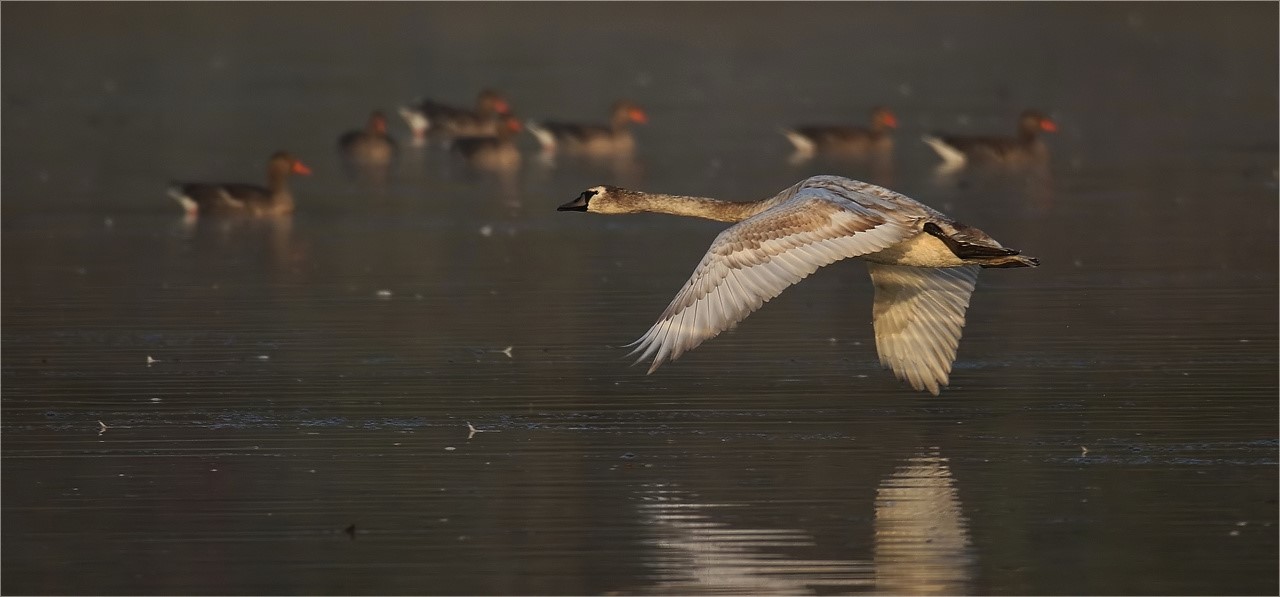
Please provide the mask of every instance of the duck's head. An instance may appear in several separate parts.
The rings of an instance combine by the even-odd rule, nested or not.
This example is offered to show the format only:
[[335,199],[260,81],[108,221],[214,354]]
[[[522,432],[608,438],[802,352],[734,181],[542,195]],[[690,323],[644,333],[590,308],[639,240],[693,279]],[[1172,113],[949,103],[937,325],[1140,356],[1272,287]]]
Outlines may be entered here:
[[620,100],[614,104],[613,109],[614,118],[625,121],[640,124],[646,124],[648,120],[646,112],[638,105],[628,100]]
[[384,113],[381,110],[372,112],[367,122],[367,128],[369,131],[379,135],[386,135],[388,130],[387,119]]
[[499,117],[498,128],[498,137],[503,138],[509,138],[519,133],[524,130],[524,126],[520,119],[513,114],[506,114]]
[[872,127],[878,130],[891,129],[897,128],[898,121],[894,113],[884,106],[877,106],[871,109],[871,123]]
[[1035,110],[1028,110],[1023,112],[1019,119],[1019,131],[1025,134],[1036,134],[1041,132],[1050,133],[1057,133],[1058,127],[1054,121],[1044,114]]
[[285,151],[277,151],[270,159],[268,165],[269,174],[276,175],[285,174],[309,175],[313,172],[303,162],[291,154]]
[[479,92],[477,100],[477,110],[482,114],[509,114],[511,111],[511,106],[505,95],[501,92],[493,89],[485,89]]
[[608,185],[600,185],[585,190],[573,200],[558,207],[557,211],[577,211],[608,214],[633,213],[640,211],[634,201],[629,198],[630,193],[624,189]]

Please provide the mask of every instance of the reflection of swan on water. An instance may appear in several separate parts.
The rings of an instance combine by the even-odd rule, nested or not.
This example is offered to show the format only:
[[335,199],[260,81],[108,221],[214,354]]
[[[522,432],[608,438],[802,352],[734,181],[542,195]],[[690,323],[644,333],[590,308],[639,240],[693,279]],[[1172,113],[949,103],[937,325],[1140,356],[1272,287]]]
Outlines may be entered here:
[[878,592],[892,594],[960,594],[966,592],[971,575],[972,554],[967,525],[947,462],[935,449],[908,460],[880,485],[875,502],[875,579]]
[[671,485],[647,485],[639,510],[658,536],[650,542],[658,551],[648,559],[653,570],[653,584],[638,591],[645,593],[679,593],[810,594],[840,589],[893,594],[956,594],[966,592],[972,573],[972,552],[966,524],[946,460],[932,450],[907,461],[880,484],[875,502],[874,556],[870,559],[795,559],[787,553],[817,545],[810,533],[797,529],[767,529],[735,528],[716,515],[730,508],[745,508],[744,504],[694,502],[696,495]]
[[865,561],[787,559],[781,552],[785,550],[813,546],[814,540],[805,531],[790,529],[754,529],[732,528],[728,523],[716,521],[713,516],[722,509],[744,507],[733,504],[698,503],[687,501],[693,495],[666,485],[649,486],[640,510],[659,536],[651,542],[659,551],[650,563],[656,568],[655,584],[641,591],[672,594],[717,592],[782,595],[813,592],[809,587],[870,587],[872,582],[871,564]]

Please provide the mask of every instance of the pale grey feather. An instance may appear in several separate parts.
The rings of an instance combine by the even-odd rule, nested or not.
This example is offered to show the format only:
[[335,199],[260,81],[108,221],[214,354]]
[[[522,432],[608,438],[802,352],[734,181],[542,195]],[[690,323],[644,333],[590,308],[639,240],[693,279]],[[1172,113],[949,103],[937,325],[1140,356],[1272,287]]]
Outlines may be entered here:
[[916,390],[926,390],[935,395],[947,384],[965,321],[965,314],[981,267],[967,266],[948,268],[924,268],[867,263],[875,290],[873,317],[877,349],[883,366],[892,370],[898,378],[907,382]]

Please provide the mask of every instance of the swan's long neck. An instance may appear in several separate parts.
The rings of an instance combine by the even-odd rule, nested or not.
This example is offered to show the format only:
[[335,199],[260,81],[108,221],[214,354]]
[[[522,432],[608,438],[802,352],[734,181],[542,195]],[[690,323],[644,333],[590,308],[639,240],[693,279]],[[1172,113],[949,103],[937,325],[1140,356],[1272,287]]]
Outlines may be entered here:
[[661,213],[702,218],[725,222],[738,222],[755,215],[773,206],[776,202],[776,198],[772,198],[749,202],[731,202],[711,198],[647,193],[645,194],[636,194],[632,202],[637,211]]

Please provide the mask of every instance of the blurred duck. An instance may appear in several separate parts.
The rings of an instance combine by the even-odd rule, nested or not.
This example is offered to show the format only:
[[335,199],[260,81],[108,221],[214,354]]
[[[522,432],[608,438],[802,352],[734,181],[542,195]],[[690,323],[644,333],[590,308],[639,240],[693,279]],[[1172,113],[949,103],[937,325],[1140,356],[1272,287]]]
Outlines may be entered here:
[[523,130],[520,120],[513,115],[507,114],[499,117],[496,136],[464,136],[454,139],[451,146],[452,151],[463,158],[470,165],[481,169],[496,170],[510,170],[518,167],[522,159],[515,140],[516,135]]
[[388,134],[387,117],[380,111],[375,111],[370,116],[364,130],[354,130],[344,133],[339,139],[338,144],[344,160],[357,165],[384,166],[390,164],[395,158],[397,151],[396,143]]
[[981,230],[963,224],[908,197],[879,186],[837,176],[812,176],[764,200],[737,203],[708,198],[638,192],[611,186],[592,187],[557,210],[607,214],[655,212],[735,223],[718,235],[685,284],[649,331],[632,344],[642,360],[653,358],[649,373],[737,324],[774,297],[823,266],[852,257],[866,262],[875,291],[872,319],[880,362],[913,387],[936,395],[948,383],[971,295],[981,268],[1036,267],[1039,261],[1005,247]]
[[498,116],[510,113],[510,104],[503,93],[492,89],[484,89],[478,95],[474,110],[465,109],[438,103],[428,99],[420,99],[415,105],[400,107],[400,114],[412,130],[415,144],[420,145],[424,143],[428,132],[434,132],[450,136],[490,136],[498,133]]
[[167,193],[180,203],[190,216],[201,214],[240,214],[256,216],[268,216],[290,214],[294,209],[294,199],[288,185],[288,178],[292,175],[310,175],[312,170],[288,152],[280,151],[270,157],[267,167],[267,187],[243,183],[207,183],[173,182]]
[[603,156],[625,154],[633,152],[635,142],[629,126],[634,123],[645,124],[649,120],[644,110],[634,103],[626,100],[619,100],[612,107],[611,117],[609,125],[571,123],[550,121],[542,123],[527,122],[528,129],[537,139],[546,153],[554,152],[561,148],[568,153]]
[[877,153],[887,154],[892,151],[893,143],[890,131],[898,126],[896,116],[887,108],[878,105],[870,111],[870,123],[868,127],[836,125],[805,125],[781,131],[795,147],[797,154],[808,156],[818,152],[859,155]]
[[1047,161],[1049,149],[1039,137],[1040,133],[1055,133],[1058,129],[1057,125],[1045,115],[1035,110],[1027,110],[1019,117],[1016,136],[1011,137],[951,135],[940,133],[923,137],[923,141],[936,151],[943,160],[942,167],[947,169],[958,168],[969,163],[1012,165],[1028,164]]

